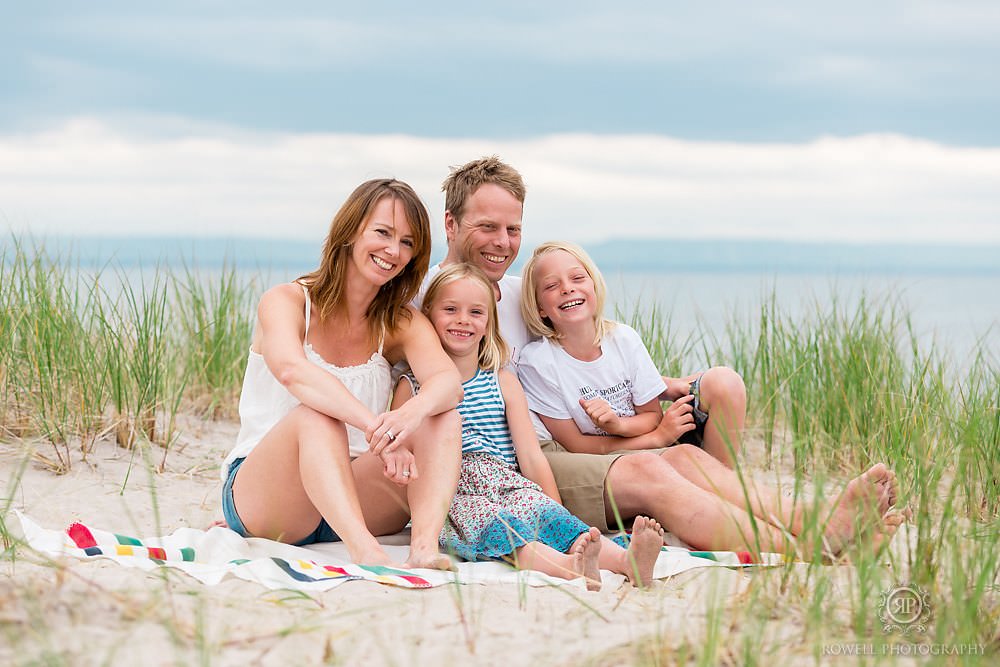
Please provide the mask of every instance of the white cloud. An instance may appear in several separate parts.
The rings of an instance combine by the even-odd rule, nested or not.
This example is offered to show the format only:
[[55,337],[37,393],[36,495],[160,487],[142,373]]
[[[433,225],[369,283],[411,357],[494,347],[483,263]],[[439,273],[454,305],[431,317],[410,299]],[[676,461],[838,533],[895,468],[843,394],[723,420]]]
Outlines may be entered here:
[[133,128],[150,126],[150,121],[121,125],[83,118],[38,132],[0,136],[0,218],[10,230],[47,234],[142,234],[213,235],[320,239],[340,202],[355,185],[370,177],[394,175],[413,184],[430,208],[439,238],[443,200],[438,188],[449,167],[494,152],[521,170],[529,187],[524,226],[528,242],[560,237],[586,242],[615,237],[725,237],[817,240],[1000,243],[1000,148],[959,148],[897,135],[823,137],[803,144],[750,144],[684,141],[662,136],[557,135],[527,140],[433,139],[414,136],[262,133],[183,125],[175,119],[168,134],[153,135]]

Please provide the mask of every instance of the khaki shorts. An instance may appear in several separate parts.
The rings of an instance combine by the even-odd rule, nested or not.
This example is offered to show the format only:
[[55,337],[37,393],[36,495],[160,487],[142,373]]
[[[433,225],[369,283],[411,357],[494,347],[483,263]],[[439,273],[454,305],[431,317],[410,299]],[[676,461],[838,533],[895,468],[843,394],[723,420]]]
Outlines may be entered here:
[[[616,460],[622,456],[637,452],[632,450],[601,454],[575,453],[568,451],[557,442],[543,439],[540,443],[543,452],[551,467],[564,506],[574,515],[590,526],[596,527],[603,532],[618,530],[617,526],[609,526],[607,520],[608,510],[605,499],[605,486],[609,470]],[[639,450],[659,454],[663,449]],[[625,520],[631,517],[621,517]]]

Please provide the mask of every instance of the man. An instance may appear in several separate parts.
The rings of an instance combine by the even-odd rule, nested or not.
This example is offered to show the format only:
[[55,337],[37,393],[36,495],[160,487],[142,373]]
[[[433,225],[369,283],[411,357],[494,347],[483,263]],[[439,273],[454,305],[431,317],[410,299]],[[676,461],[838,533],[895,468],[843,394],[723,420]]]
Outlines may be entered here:
[[[674,401],[662,418],[685,424],[691,434],[701,433],[701,448],[660,443],[663,449],[624,453],[594,454],[570,452],[551,440],[542,440],[543,449],[553,471],[564,505],[587,523],[608,531],[621,524],[615,514],[625,521],[638,514],[651,515],[676,534],[699,548],[744,548],[752,540],[763,540],[764,550],[787,551],[789,532],[794,536],[801,530],[802,510],[785,501],[783,505],[774,490],[743,487],[744,481],[731,470],[739,451],[746,408],[744,381],[731,369],[718,367],[684,378],[664,378],[665,389],[660,399]],[[494,156],[475,160],[452,170],[442,187],[446,195],[444,216],[448,253],[440,265],[431,267],[422,289],[443,266],[464,261],[481,268],[494,283],[501,332],[512,349],[512,363],[515,367],[522,348],[532,339],[521,316],[521,278],[507,274],[521,246],[525,184],[517,171]],[[869,503],[872,488],[880,495],[895,495],[895,477],[882,466],[861,476],[831,505],[831,511],[844,518],[832,528],[838,534],[826,536],[835,544],[843,543],[860,505]],[[752,518],[746,510],[748,496],[752,513],[765,521],[780,522],[779,530]]]
[[[515,366],[521,350],[532,338],[525,325],[521,313],[521,278],[506,273],[518,255],[522,234],[522,215],[526,189],[521,174],[494,156],[475,160],[452,171],[442,187],[446,195],[445,226],[449,252],[439,266],[431,267],[424,285],[443,267],[453,263],[468,262],[481,268],[494,283],[501,332],[513,350],[512,362]],[[664,377],[665,389],[661,399],[675,402],[671,418],[684,420],[683,415],[691,415],[688,424],[690,432],[679,441],[697,444],[720,461],[732,468],[739,450],[746,409],[745,389],[741,377],[730,369],[717,366],[704,373],[681,378]]]

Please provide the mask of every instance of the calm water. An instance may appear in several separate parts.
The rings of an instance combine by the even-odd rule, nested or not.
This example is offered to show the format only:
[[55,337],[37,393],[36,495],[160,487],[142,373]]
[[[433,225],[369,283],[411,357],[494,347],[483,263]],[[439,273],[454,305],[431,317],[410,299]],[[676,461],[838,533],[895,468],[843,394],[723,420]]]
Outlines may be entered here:
[[[863,246],[699,241],[686,242],[682,253],[675,249],[679,242],[622,242],[589,249],[600,267],[659,266],[667,251],[674,271],[622,271],[604,268],[610,292],[607,314],[614,316],[616,306],[625,313],[648,312],[655,304],[668,318],[678,340],[707,338],[725,346],[725,324],[735,319],[744,323],[758,320],[760,304],[773,297],[782,313],[798,321],[816,312],[829,312],[835,299],[851,315],[862,296],[875,304],[888,297],[898,298],[909,314],[920,343],[946,353],[959,369],[967,367],[979,341],[995,366],[1000,367],[1000,248],[982,247]],[[289,241],[119,238],[54,241],[55,256],[75,258],[69,263],[89,271],[101,266],[102,284],[109,290],[123,277],[136,289],[160,267],[180,276],[191,266],[202,280],[217,279],[224,264],[235,265],[242,279],[253,282],[257,294],[272,284],[292,279],[315,267],[318,244]],[[706,360],[690,359],[695,366]]]
[[821,274],[741,272],[623,273],[606,274],[609,291],[608,314],[613,315],[617,306],[622,312],[631,313],[637,308],[646,313],[655,304],[667,315],[680,340],[702,337],[724,339],[726,322],[736,319],[741,322],[756,321],[762,303],[774,299],[780,311],[798,321],[818,312],[829,312],[836,299],[848,315],[853,314],[862,296],[870,304],[889,297],[897,298],[910,314],[915,333],[922,345],[931,345],[948,354],[959,369],[968,366],[973,351],[981,340],[996,366],[1000,360],[1000,274],[966,275],[962,274],[838,275]]

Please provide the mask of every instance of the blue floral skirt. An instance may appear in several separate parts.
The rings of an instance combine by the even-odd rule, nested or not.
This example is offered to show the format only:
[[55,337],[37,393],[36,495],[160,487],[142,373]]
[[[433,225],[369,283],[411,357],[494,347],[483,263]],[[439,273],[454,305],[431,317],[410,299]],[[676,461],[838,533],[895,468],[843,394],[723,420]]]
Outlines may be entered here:
[[565,554],[579,536],[589,528],[586,524],[545,494],[537,484],[529,480],[508,464],[490,454],[471,453],[462,455],[462,467],[457,491],[440,537],[440,543],[445,550],[469,561],[497,559],[512,554],[515,549],[536,540]]

